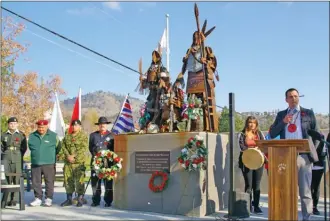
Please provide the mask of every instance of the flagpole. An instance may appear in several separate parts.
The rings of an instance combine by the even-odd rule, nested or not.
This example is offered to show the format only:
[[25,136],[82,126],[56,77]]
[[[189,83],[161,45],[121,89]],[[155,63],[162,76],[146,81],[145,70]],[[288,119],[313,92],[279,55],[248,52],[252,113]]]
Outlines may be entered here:
[[129,93],[128,93],[125,98],[123,102],[122,106],[119,113],[118,114],[114,123],[113,124],[111,131],[113,130],[113,128],[117,121],[124,107],[124,105],[126,101],[126,100],[129,96]]
[[167,63],[167,71],[170,73],[169,57],[169,14],[166,14],[166,49],[167,61],[166,59]]

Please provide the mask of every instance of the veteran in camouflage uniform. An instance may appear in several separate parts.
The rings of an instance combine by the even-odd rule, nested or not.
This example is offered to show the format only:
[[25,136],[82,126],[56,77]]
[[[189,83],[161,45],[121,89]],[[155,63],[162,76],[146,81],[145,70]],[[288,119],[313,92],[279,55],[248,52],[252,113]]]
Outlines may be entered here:
[[[12,117],[8,119],[8,130],[1,135],[1,160],[4,167],[6,173],[22,173],[23,161],[23,157],[27,149],[27,142],[25,134],[17,129],[18,125],[18,121],[16,117]],[[18,193],[11,193],[9,201],[7,204],[9,206],[15,206],[18,200]],[[6,180],[8,184],[19,184],[19,176],[6,176]]]
[[71,134],[66,134],[63,140],[62,147],[62,154],[64,158],[65,163],[63,172],[64,174],[64,184],[66,191],[67,195],[67,199],[60,206],[69,206],[73,204],[72,199],[72,195],[74,191],[78,194],[78,198],[77,207],[81,207],[83,204],[83,197],[85,184],[84,180],[86,167],[85,168],[86,156],[88,152],[88,136],[81,131],[81,124],[80,120],[74,120],[71,124],[73,129]]

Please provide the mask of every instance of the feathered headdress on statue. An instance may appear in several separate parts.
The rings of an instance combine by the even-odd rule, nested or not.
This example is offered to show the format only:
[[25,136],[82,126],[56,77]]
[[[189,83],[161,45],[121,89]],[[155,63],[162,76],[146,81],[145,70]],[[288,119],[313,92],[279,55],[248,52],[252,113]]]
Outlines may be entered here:
[[201,30],[200,31],[199,20],[199,10],[196,3],[195,2],[194,9],[195,16],[197,27],[197,32],[198,32],[202,35],[201,37],[202,41],[206,41],[204,40],[208,37],[207,36],[211,34],[211,33],[215,28],[215,26],[210,29],[211,30],[206,31],[207,21],[208,20],[205,20]]
[[[207,24],[207,20],[204,21],[204,25],[203,23],[202,29],[200,29],[199,20],[199,12],[196,2],[195,5],[194,9],[196,21],[197,27],[197,32],[196,30],[193,34],[193,43],[197,33],[198,34],[199,34],[201,41],[202,45],[204,45],[204,41],[206,40],[207,36],[209,36],[213,31],[216,27],[217,26],[213,26],[213,27],[207,31],[206,30]],[[185,87],[185,85],[183,73],[185,70],[183,69],[179,74],[177,77],[176,82],[180,83],[183,86],[181,87]],[[186,58],[187,60],[190,53],[191,49],[190,47],[187,52],[185,58],[184,56],[183,62],[186,62]]]

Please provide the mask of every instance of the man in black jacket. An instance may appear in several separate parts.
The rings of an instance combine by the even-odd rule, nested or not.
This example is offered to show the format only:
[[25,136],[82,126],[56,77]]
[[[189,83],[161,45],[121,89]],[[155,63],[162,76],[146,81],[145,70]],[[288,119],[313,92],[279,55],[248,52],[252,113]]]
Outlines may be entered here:
[[[319,161],[314,163],[313,165],[312,172],[312,176],[311,191],[313,202],[313,214],[316,215],[320,215],[320,213],[317,208],[318,203],[320,194],[320,185],[321,181],[324,171],[326,152],[326,147],[324,142],[320,142],[316,150],[319,158]],[[323,133],[322,135],[322,139],[324,139]]]
[[313,209],[312,202],[311,190],[312,172],[312,167],[313,163],[319,161],[316,151],[319,141],[313,139],[309,136],[307,132],[309,129],[318,131],[316,119],[313,111],[299,106],[299,93],[297,89],[291,88],[285,92],[286,101],[290,107],[278,113],[274,122],[270,129],[270,136],[272,139],[280,135],[280,139],[308,139],[309,143],[310,153],[301,153],[297,156],[298,174],[299,195],[300,195],[303,220],[309,220],[311,214]]
[[[93,159],[97,152],[104,150],[109,150],[114,151],[114,139],[107,127],[111,122],[105,117],[100,117],[97,123],[94,123],[99,126],[99,130],[94,132],[90,134],[89,143],[89,149],[92,156],[92,160],[91,165],[92,166]],[[101,195],[101,183],[102,179],[99,179],[96,175],[95,171],[92,167],[91,172],[91,182],[93,193],[92,202],[91,206],[95,207],[100,205]],[[105,203],[104,207],[110,207],[112,203],[113,199],[113,180],[107,180],[103,179],[104,184],[105,188],[104,199]]]
[[[27,140],[25,134],[21,131],[17,129],[18,125],[18,121],[16,117],[12,117],[8,119],[8,131],[1,133],[1,161],[3,162],[4,168],[6,173],[18,173],[16,174],[22,173],[23,167],[23,157],[27,149]],[[18,199],[18,193],[11,192],[9,202],[7,202],[7,206],[16,206]],[[19,176],[10,177],[12,176],[6,176],[7,183],[16,185],[19,184]]]

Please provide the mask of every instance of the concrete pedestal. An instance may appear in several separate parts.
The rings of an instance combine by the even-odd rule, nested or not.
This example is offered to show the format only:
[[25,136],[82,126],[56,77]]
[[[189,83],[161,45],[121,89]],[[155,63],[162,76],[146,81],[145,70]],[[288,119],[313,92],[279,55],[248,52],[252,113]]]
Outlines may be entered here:
[[[200,217],[211,214],[220,209],[223,205],[223,193],[225,192],[223,184],[224,180],[224,165],[223,161],[224,157],[223,153],[226,152],[221,143],[227,143],[227,140],[222,140],[220,134],[201,132],[186,132],[182,133],[166,133],[154,134],[132,135],[119,135],[115,137],[115,151],[119,156],[123,158],[123,167],[121,172],[114,182],[114,206],[119,209],[145,211],[177,215],[182,215]],[[170,168],[169,183],[167,188],[163,192],[157,193],[152,192],[148,186],[151,173],[135,173],[135,152],[142,151],[170,151]],[[204,137],[205,146],[208,142],[208,169],[197,172],[189,172],[184,170],[177,161],[180,152],[189,139],[197,134]],[[230,177],[226,177],[227,183]]]

